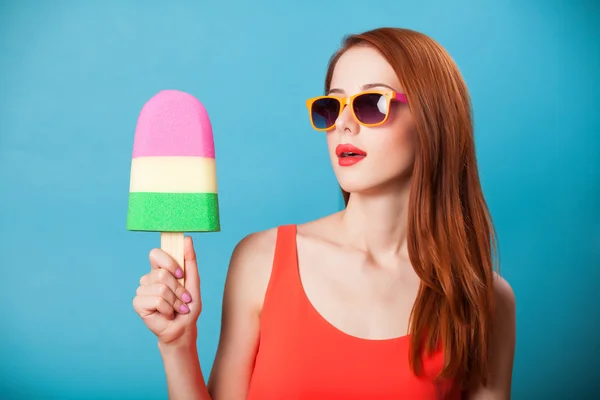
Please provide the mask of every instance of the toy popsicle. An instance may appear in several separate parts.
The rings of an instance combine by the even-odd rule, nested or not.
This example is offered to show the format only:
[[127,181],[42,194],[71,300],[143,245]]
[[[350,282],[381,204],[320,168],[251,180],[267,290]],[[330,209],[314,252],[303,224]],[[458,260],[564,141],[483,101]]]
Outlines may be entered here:
[[127,229],[133,231],[149,231],[160,232],[162,249],[174,258],[183,270],[184,266],[184,232],[212,232],[220,230],[220,224],[214,143],[212,127],[206,110],[199,100],[187,93],[175,90],[164,90],[152,97],[143,107],[138,118],[134,139],[130,178],[130,186],[127,219]]

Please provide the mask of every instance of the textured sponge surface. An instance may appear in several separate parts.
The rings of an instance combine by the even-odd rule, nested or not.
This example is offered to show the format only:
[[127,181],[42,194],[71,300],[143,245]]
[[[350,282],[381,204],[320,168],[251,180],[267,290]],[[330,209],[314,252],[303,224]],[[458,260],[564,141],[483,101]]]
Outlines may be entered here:
[[127,222],[127,230],[169,232],[220,231],[220,225],[214,144],[211,124],[204,106],[194,97],[184,92],[173,90],[165,90],[152,97],[143,107],[136,127],[132,157]]
[[133,159],[131,165],[130,192],[206,192],[217,193],[216,167],[215,158],[197,157],[139,157]]
[[218,203],[218,195],[214,193],[150,193],[138,192],[129,194],[129,209],[127,217],[127,229],[134,231],[186,232],[220,231],[220,227]]
[[214,142],[211,123],[206,110],[202,103],[193,96],[187,93],[175,90],[164,90],[152,97],[143,107],[138,118],[133,147],[133,157],[156,156],[186,156],[215,157]]

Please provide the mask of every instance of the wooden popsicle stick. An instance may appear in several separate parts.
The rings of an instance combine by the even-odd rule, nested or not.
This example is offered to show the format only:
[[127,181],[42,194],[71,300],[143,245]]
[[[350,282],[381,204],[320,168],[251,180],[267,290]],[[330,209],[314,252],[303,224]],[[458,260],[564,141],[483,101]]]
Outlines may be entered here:
[[[161,232],[161,249],[171,256],[177,262],[181,269],[185,274],[184,265],[184,232]],[[181,285],[184,285],[184,278],[178,279],[178,281]]]

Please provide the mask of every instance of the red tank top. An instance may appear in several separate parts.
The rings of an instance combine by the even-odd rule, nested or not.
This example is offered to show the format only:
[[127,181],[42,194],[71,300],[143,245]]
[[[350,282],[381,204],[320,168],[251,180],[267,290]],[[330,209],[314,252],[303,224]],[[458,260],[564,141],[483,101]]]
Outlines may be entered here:
[[274,261],[264,301],[260,325],[260,341],[250,384],[247,400],[296,400],[409,399],[460,399],[460,390],[449,382],[441,383],[431,380],[442,368],[443,355],[440,351],[424,361],[425,377],[417,377],[410,371],[408,357],[410,338],[406,336],[385,340],[371,340],[358,338],[344,333],[325,320],[311,304],[302,287],[298,268],[295,224],[278,227]]

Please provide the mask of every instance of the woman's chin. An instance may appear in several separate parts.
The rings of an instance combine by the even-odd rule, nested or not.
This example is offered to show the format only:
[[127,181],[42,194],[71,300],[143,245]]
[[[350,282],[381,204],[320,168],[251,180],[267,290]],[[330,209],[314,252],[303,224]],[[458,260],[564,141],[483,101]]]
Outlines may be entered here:
[[375,181],[371,180],[360,180],[356,179],[352,180],[338,180],[339,183],[342,190],[348,193],[369,196],[383,195],[387,193],[394,193],[398,194],[409,188],[410,184],[409,180],[395,178],[397,179],[383,180],[379,180]]
[[371,182],[364,182],[366,181],[358,182],[354,181],[352,182],[344,181],[340,181],[340,187],[346,192],[351,193],[369,193],[377,189],[378,185]]

